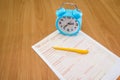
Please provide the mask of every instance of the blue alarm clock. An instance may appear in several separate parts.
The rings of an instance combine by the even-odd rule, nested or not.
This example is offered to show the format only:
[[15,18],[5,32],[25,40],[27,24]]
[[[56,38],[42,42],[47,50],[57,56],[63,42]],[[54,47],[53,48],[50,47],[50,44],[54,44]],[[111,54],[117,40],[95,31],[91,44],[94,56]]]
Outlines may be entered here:
[[[82,12],[78,9],[76,5],[72,3],[63,3],[62,5],[56,12],[57,17],[56,22],[56,27],[57,29],[61,34],[70,36],[78,34],[79,30],[81,29],[82,19]],[[66,9],[62,7],[66,4],[67,4],[71,5],[75,7],[75,9]]]

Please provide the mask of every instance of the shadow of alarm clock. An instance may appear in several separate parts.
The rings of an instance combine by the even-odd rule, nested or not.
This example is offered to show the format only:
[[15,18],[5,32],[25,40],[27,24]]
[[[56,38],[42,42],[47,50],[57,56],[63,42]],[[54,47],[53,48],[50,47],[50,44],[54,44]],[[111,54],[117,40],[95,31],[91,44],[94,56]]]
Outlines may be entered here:
[[[78,9],[76,5],[72,3],[63,3],[61,6],[56,12],[57,17],[56,22],[56,27],[59,32],[64,35],[71,36],[78,34],[81,29],[82,19],[82,12]],[[75,7],[75,9],[66,9],[62,7],[66,4],[68,4]]]

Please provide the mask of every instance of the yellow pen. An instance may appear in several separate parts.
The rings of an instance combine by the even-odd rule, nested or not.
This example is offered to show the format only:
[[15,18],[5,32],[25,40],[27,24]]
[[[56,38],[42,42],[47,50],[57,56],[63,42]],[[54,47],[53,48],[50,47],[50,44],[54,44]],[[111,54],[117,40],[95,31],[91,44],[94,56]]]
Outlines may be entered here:
[[88,52],[88,50],[82,50],[74,48],[67,48],[63,47],[53,46],[54,49],[58,50],[62,50],[66,51],[75,52],[81,54],[87,54]]

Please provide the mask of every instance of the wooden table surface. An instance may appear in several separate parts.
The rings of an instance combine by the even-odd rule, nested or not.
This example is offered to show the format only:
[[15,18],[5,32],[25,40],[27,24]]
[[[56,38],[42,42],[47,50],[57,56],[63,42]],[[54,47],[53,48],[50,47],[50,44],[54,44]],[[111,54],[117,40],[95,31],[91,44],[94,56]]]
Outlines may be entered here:
[[83,13],[83,18],[82,31],[83,31],[96,40],[113,52],[118,56],[120,56],[120,0],[0,0],[0,80],[58,80],[57,76],[55,75],[43,61],[33,50],[31,46],[45,37],[51,33],[56,30],[55,25],[56,16],[55,13],[56,9],[58,9],[62,3],[67,1],[70,2],[76,3],[78,7]]

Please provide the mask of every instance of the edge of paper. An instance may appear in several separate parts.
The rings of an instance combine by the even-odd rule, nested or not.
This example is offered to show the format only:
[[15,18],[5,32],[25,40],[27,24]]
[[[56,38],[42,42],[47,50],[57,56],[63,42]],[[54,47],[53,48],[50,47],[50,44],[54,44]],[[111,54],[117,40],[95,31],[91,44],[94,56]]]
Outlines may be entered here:
[[[82,31],[80,31],[79,34],[81,33],[90,39],[98,45],[104,49],[109,53],[114,56],[118,58],[118,60],[117,60],[115,65],[114,65],[110,71],[108,71],[108,73],[101,79],[103,80],[107,80],[105,79],[109,80],[107,79],[111,80],[115,80],[119,77],[120,73],[120,67],[119,69],[120,65],[120,57],[116,55],[112,52],[110,51],[105,47],[92,38]],[[44,57],[44,56],[38,54],[39,52],[34,46],[42,42],[47,39],[48,39],[54,35],[56,32],[57,34],[57,30],[55,31],[49,35],[45,38],[40,41],[31,47],[33,48],[36,53],[37,51],[37,53],[46,63],[53,71],[57,76],[60,80],[65,80],[62,76],[62,75],[57,72],[52,66],[50,63],[49,65],[49,63]],[[113,74],[114,74],[114,75],[113,76]]]
[[114,65],[110,71],[108,71],[108,73],[101,79],[104,80],[116,80],[120,75],[120,57],[116,55],[105,47],[95,40],[82,31],[80,32],[85,35],[87,37],[93,41],[98,45],[104,49],[109,53],[114,56],[118,58],[118,60],[116,60],[116,64]]
[[40,52],[33,46],[32,45],[33,50],[43,59],[44,63],[45,61],[46,63],[49,67],[57,76],[60,80],[66,80],[61,76],[63,75],[59,74],[59,72],[54,69],[50,63],[49,65],[49,63],[44,57],[44,56],[38,54]]

